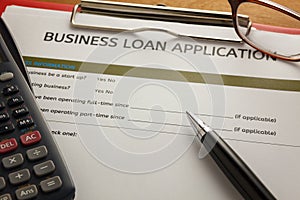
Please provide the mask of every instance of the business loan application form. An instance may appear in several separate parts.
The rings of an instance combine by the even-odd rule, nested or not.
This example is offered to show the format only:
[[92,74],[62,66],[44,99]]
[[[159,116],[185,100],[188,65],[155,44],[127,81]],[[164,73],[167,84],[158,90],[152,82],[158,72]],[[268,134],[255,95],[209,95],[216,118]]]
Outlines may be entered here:
[[[215,35],[222,37],[237,37],[231,28],[185,25],[175,23],[117,19],[109,17],[80,14],[78,19],[86,23],[106,23],[110,25],[134,26],[138,28],[148,26],[156,28],[147,31],[127,32],[114,32],[72,28],[69,23],[70,12],[56,11],[9,6],[2,16],[14,36],[26,63],[37,100],[64,156],[69,167],[77,188],[76,200],[97,200],[101,199],[114,200],[168,200],[196,199],[223,200],[242,199],[239,195],[194,138],[194,133],[188,122],[185,111],[193,112],[210,125],[231,145],[260,178],[278,199],[298,199],[300,195],[300,137],[298,120],[300,115],[300,63],[285,62],[268,57],[244,44],[217,41],[193,40],[187,37],[181,37],[158,30],[159,26],[177,31],[185,31],[192,34]],[[279,37],[285,37],[287,47],[292,43],[299,42],[299,36],[274,33],[261,33],[261,35],[274,44]]]

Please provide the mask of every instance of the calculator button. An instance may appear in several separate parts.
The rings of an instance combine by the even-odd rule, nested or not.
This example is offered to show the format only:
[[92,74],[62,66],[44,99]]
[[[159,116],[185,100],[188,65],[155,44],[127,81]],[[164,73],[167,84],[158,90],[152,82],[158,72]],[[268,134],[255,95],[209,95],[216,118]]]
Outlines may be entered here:
[[18,118],[28,114],[29,112],[27,107],[25,106],[23,106],[19,108],[13,110],[12,113],[13,117]]
[[45,162],[44,162],[40,164],[33,166],[33,169],[36,175],[39,176],[43,176],[48,174],[54,171],[55,171],[55,166],[52,160],[50,160]]
[[15,129],[14,125],[11,123],[7,123],[9,124],[5,124],[0,126],[0,134],[5,134],[6,133],[13,132]]
[[17,149],[18,145],[18,144],[15,138],[10,138],[12,139],[7,139],[0,142],[0,154],[4,154],[14,150]]
[[19,154],[16,154],[6,157],[2,159],[2,163],[5,168],[8,169],[22,165],[24,161],[24,159],[21,153],[17,153]]
[[18,200],[27,200],[32,199],[38,195],[38,190],[36,186],[34,185],[28,185],[30,186],[23,187],[17,190],[16,191],[15,193]]
[[26,128],[31,126],[34,125],[33,119],[30,117],[26,117],[28,118],[21,119],[17,121],[17,126],[22,129],[22,128]]
[[18,95],[19,96],[15,96],[8,99],[7,104],[11,107],[19,105],[23,103],[24,102],[23,97]]
[[5,194],[0,196],[0,200],[12,200],[11,195],[9,194]]
[[45,180],[40,183],[42,191],[45,192],[50,192],[58,189],[62,186],[62,182],[59,176],[54,176],[56,177],[50,178]]
[[40,141],[41,139],[41,135],[39,131],[31,131],[33,132],[29,132],[20,136],[21,143],[26,146],[34,144]]
[[8,176],[10,183],[14,185],[20,184],[25,182],[29,180],[31,177],[30,173],[28,169],[23,169],[21,170],[20,170],[16,172],[10,173]]
[[1,74],[0,75],[0,81],[4,82],[7,81],[8,81],[14,78],[14,74],[11,72],[5,72]]
[[4,112],[0,113],[0,122],[4,122],[8,120],[10,118],[8,113],[7,112]]
[[40,159],[46,157],[48,155],[48,151],[46,147],[44,146],[40,146],[32,149],[27,150],[26,152],[28,159],[32,161]]
[[[4,189],[6,187],[6,183],[4,177],[0,177],[0,190]],[[0,199],[1,200],[1,197]]]
[[5,103],[2,101],[0,101],[0,110],[3,110],[5,107]]
[[12,95],[18,92],[19,92],[19,90],[17,86],[13,85],[3,88],[2,93],[4,94],[2,95],[8,96]]

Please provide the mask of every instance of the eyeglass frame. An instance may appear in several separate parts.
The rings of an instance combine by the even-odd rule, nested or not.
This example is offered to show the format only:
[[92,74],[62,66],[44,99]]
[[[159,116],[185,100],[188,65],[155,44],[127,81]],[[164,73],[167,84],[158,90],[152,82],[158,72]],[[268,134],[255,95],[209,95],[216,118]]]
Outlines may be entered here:
[[300,61],[300,54],[297,55],[293,57],[283,56],[275,53],[269,52],[261,48],[256,45],[251,41],[243,34],[239,31],[238,24],[238,9],[241,4],[246,2],[251,3],[252,3],[276,10],[285,14],[300,21],[300,15],[296,12],[291,9],[274,2],[266,0],[228,0],[229,3],[231,7],[232,16],[233,24],[235,31],[242,40],[249,45],[267,55],[269,55],[275,58],[276,58],[289,61]]

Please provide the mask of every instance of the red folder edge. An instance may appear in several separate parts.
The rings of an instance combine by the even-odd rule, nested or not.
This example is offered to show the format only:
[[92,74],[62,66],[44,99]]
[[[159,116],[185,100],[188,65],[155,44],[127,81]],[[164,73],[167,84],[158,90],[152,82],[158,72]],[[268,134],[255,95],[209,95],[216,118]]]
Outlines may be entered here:
[[62,4],[49,2],[45,2],[29,0],[0,0],[0,17],[5,10],[7,6],[14,5],[27,7],[34,8],[48,9],[52,10],[67,11],[71,12],[74,6],[75,5],[67,4]]

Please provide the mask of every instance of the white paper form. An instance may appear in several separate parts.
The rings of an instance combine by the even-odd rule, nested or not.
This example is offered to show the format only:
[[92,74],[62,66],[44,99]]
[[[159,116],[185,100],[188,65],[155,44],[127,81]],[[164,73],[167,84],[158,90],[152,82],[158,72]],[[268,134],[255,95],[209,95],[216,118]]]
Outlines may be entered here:
[[[69,166],[77,187],[77,199],[170,199],[242,199],[209,157],[198,160],[199,145],[194,141],[194,134],[187,121],[185,111],[189,110],[197,114],[220,133],[244,159],[270,189],[278,199],[295,199],[299,196],[300,164],[298,157],[300,150],[300,136],[297,131],[297,121],[300,111],[299,103],[300,97],[300,67],[298,63],[290,63],[272,59],[242,44],[196,41],[186,38],[177,38],[163,32],[113,33],[71,28],[69,24],[70,13],[26,8],[11,6],[2,14],[17,43],[28,67],[36,97]],[[97,20],[101,21],[102,17],[86,15],[84,19],[92,22]],[[297,40],[298,36],[286,37],[286,45]],[[279,33],[268,37],[282,37]],[[233,31],[224,28],[224,32]]]

